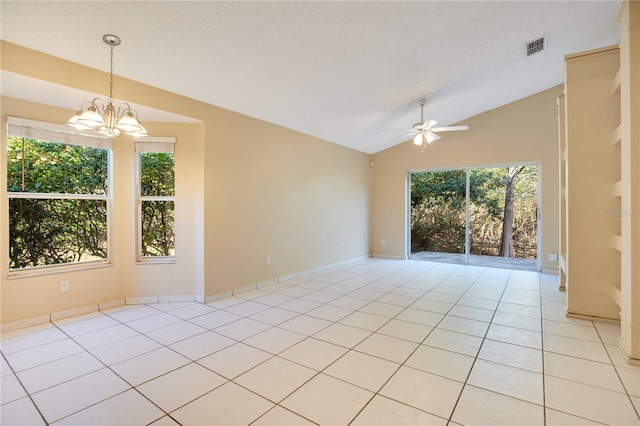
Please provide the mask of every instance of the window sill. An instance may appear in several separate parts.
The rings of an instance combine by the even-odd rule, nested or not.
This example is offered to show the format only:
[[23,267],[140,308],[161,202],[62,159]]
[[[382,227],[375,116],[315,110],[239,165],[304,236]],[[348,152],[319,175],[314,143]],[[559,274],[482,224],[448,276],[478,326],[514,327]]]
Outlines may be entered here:
[[79,264],[73,264],[37,267],[21,270],[12,270],[8,272],[7,277],[8,280],[20,279],[59,274],[78,272],[88,270],[110,267],[114,265],[109,261],[99,261],[97,262],[87,262]]
[[172,257],[146,257],[140,258],[136,261],[136,265],[145,265],[168,264],[175,264],[176,262],[175,257],[171,256]]

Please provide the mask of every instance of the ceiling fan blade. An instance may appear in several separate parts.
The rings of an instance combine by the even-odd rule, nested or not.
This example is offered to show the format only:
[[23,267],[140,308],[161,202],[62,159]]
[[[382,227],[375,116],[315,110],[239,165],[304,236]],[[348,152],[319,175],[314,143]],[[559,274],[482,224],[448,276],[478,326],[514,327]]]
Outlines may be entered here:
[[419,133],[417,132],[412,132],[405,134],[399,137],[402,138],[409,137],[413,137],[417,134]]
[[392,138],[393,141],[398,142],[403,142],[414,138],[417,133],[416,132],[412,132],[410,133],[404,134],[401,136],[396,136]]
[[434,132],[451,131],[468,130],[469,127],[466,125],[463,125],[459,126],[455,126],[443,127],[431,128],[430,131]]
[[424,121],[423,126],[422,126],[424,130],[431,130],[433,126],[434,126],[438,123],[437,122],[436,120],[429,119]]
[[430,131],[427,131],[425,135],[426,139],[427,139],[427,143],[430,143],[438,140],[442,138],[438,135]]

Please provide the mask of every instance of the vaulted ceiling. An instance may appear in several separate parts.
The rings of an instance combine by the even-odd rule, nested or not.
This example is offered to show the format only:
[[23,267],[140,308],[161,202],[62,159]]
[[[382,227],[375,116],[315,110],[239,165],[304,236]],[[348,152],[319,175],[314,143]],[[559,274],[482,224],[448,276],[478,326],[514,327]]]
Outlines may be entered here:
[[[102,34],[113,33],[122,38],[122,45],[115,49],[114,74],[306,133],[367,153],[374,153],[404,141],[402,132],[383,130],[389,128],[408,128],[421,117],[416,100],[426,97],[425,118],[437,119],[440,125],[449,125],[557,85],[563,81],[563,55],[618,43],[617,14],[621,1],[472,1],[304,2],[122,1],[42,2],[0,1],[0,36],[4,40],[108,72],[109,49],[102,41]],[[2,72],[2,94],[77,110],[82,93],[60,95],[59,88]],[[525,43],[546,35],[547,48],[527,58]],[[166,119],[180,121],[182,117],[146,110],[141,120]]]

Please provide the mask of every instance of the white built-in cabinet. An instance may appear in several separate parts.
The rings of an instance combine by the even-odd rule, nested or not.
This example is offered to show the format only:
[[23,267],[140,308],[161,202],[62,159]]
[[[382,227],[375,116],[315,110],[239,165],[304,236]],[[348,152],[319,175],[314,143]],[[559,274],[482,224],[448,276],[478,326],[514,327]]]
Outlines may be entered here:
[[565,56],[565,85],[563,118],[564,134],[561,158],[561,211],[565,216],[561,223],[562,232],[560,262],[567,294],[566,309],[568,314],[616,321],[620,321],[620,309],[615,295],[620,287],[620,253],[617,242],[620,237],[620,197],[613,193],[615,185],[620,179],[620,143],[613,137],[620,123],[620,96],[615,84],[620,62],[618,45]]
[[620,323],[619,347],[630,363],[640,363],[640,2],[623,2],[618,19],[620,26],[620,45],[613,46],[565,56],[565,93],[558,98],[560,178],[560,289],[566,291],[566,312],[568,316]]

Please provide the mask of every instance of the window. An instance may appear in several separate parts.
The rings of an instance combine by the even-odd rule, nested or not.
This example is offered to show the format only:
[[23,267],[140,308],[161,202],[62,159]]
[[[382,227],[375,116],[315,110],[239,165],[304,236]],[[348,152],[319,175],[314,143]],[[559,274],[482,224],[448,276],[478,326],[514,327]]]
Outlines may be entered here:
[[73,264],[104,263],[109,262],[110,182],[111,140],[96,136],[71,133],[64,126],[8,117],[7,162],[7,183],[9,235],[9,268],[13,271]]
[[145,138],[144,141],[136,140],[138,183],[138,261],[174,261],[175,251],[175,177],[174,138]]

